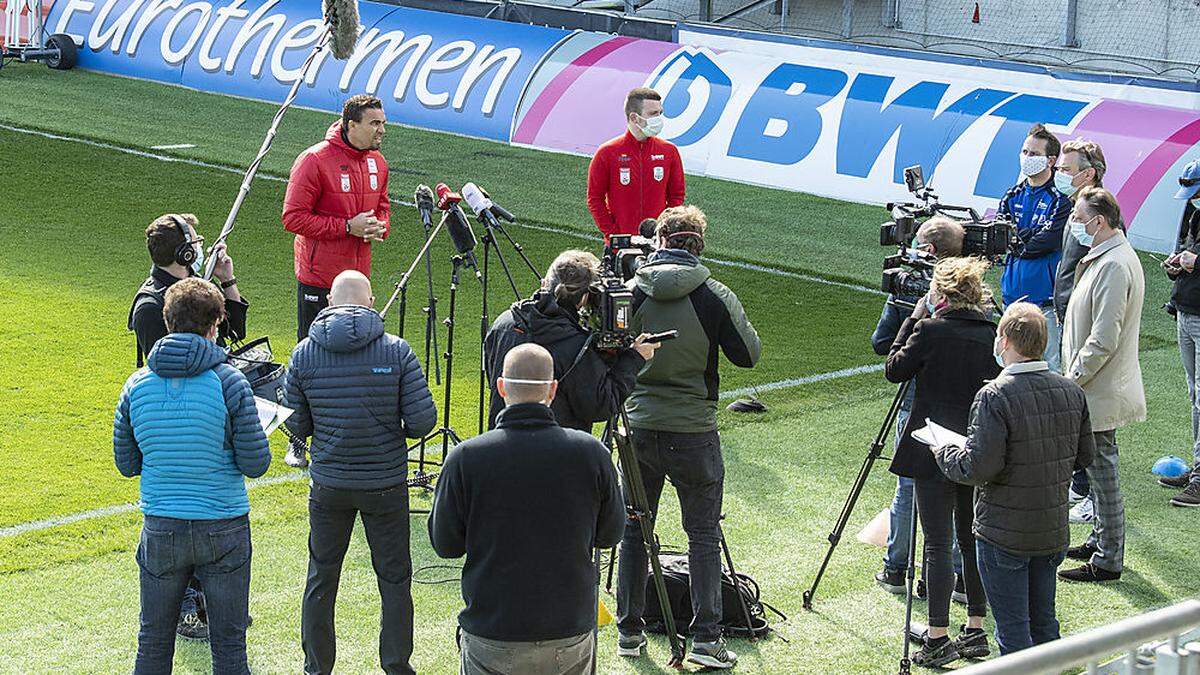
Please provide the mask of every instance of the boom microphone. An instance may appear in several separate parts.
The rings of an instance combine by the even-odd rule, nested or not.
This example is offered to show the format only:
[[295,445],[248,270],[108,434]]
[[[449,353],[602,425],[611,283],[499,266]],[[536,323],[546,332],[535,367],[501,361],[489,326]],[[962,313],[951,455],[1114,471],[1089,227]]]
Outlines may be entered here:
[[354,51],[358,36],[359,24],[359,16],[356,0],[324,0],[324,17],[330,33],[330,45],[333,55],[336,59],[346,61]]
[[434,206],[434,192],[427,186],[421,183],[416,189],[414,195],[414,199],[426,232],[432,225],[432,213]]

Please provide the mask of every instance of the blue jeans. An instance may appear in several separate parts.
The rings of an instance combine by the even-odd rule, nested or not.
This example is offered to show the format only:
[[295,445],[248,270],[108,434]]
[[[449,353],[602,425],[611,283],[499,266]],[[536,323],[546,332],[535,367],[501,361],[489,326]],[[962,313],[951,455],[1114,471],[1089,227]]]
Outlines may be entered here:
[[[913,479],[905,477],[897,477],[897,486],[890,508],[890,521],[887,550],[883,560],[885,569],[891,571],[903,571],[907,569],[909,553],[912,521],[913,491]],[[905,399],[898,413],[896,424],[896,445],[901,441],[911,410],[912,396]],[[952,551],[953,569],[958,576],[962,574],[962,559],[958,544],[954,541]]]
[[243,675],[249,673],[246,651],[251,550],[250,528],[247,516],[216,520],[191,520],[146,516],[136,557],[140,570],[140,595],[141,611],[135,674],[171,673],[175,643],[175,632],[186,587],[194,573],[205,590],[214,675]]
[[[722,508],[724,469],[719,436],[716,431],[697,433],[675,433],[633,429],[632,438],[647,497],[649,513],[656,515],[665,480],[670,479],[680,500],[682,524],[687,537],[691,598],[694,616],[689,630],[696,642],[713,642],[721,637],[720,621],[722,616],[721,578],[722,574],[720,517]],[[617,602],[619,631],[626,636],[642,632],[649,561],[640,525],[634,520],[627,520],[619,551]]]
[[1017,651],[1058,639],[1060,635],[1055,611],[1056,570],[1065,558],[1066,550],[1051,555],[1031,557],[1015,554],[981,539],[976,539],[977,560],[987,599],[992,611],[996,626],[996,639],[1002,655]]

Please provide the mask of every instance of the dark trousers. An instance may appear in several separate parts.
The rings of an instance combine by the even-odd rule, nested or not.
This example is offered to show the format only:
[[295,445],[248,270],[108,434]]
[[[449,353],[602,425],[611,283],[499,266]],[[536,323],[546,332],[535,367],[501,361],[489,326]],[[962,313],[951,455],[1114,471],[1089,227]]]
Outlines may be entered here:
[[297,338],[299,342],[308,336],[309,328],[320,311],[328,307],[328,296],[330,289],[298,283],[297,298],[297,316],[298,325]]
[[1066,551],[1044,556],[1024,556],[1013,553],[983,540],[977,540],[977,556],[979,569],[996,625],[996,639],[1002,655],[1060,638],[1059,625],[1055,613],[1056,569],[1064,560]]
[[1085,497],[1090,495],[1090,484],[1085,470],[1078,470],[1073,472],[1070,488],[1077,494]]
[[[724,469],[719,437],[716,431],[697,433],[671,433],[634,429],[633,435],[634,446],[646,491],[650,513],[656,513],[665,480],[669,479],[676,489],[680,502],[683,528],[687,536],[692,605],[694,613],[690,631],[697,642],[712,642],[720,638],[721,598],[720,516],[722,507]],[[643,615],[649,562],[639,523],[628,519],[620,547],[618,571],[618,627],[622,634],[636,634],[644,629]],[[631,500],[626,488],[626,503]]]
[[915,487],[918,515],[925,539],[925,576],[927,588],[929,626],[944,628],[949,626],[949,608],[955,580],[952,559],[952,539],[957,538],[962,558],[962,571],[968,599],[968,616],[986,616],[986,599],[975,558],[975,540],[971,528],[974,517],[973,490],[971,486],[954,483],[939,474],[929,478],[916,478]]
[[325,487],[313,483],[310,490],[309,505],[310,532],[308,577],[302,605],[302,646],[305,656],[304,673],[325,675],[333,671],[336,658],[334,611],[342,565],[350,540],[356,516],[361,515],[382,601],[379,642],[380,661],[383,671],[390,675],[415,673],[409,663],[413,648],[413,608],[411,592],[412,563],[410,555],[408,490],[405,484],[378,491],[348,490]]
[[146,516],[136,556],[140,571],[140,593],[141,613],[135,674],[171,673],[175,642],[175,631],[185,590],[194,573],[205,589],[214,675],[249,674],[246,650],[246,637],[252,549],[248,516],[217,520],[191,520]]

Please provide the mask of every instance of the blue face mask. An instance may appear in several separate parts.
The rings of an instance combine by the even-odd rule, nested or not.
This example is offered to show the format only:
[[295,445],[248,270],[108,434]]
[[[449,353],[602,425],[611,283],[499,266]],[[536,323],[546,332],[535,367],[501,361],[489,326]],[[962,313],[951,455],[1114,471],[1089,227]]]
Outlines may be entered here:
[[994,342],[994,357],[997,363],[1002,369],[1006,367],[1003,357],[1003,352],[1000,347],[1000,342],[998,337]]
[[196,247],[197,253],[196,258],[192,264],[191,267],[194,274],[199,275],[203,273],[205,259],[202,245]]
[[927,293],[925,300],[926,308],[930,316],[934,315],[936,311],[936,307],[931,299]]
[[1071,233],[1081,245],[1091,248],[1095,235],[1087,233],[1086,224],[1079,221],[1071,220],[1069,223]]

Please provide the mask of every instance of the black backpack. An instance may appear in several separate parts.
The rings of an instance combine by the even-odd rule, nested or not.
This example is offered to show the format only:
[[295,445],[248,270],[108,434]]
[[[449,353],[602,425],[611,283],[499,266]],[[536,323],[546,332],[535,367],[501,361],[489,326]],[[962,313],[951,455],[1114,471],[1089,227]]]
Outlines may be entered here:
[[[725,636],[761,638],[771,631],[766,616],[766,610],[770,610],[786,621],[786,616],[762,600],[759,586],[751,576],[738,572],[739,582],[736,586],[728,571],[722,568],[722,614],[721,625]],[[690,596],[690,574],[686,555],[663,553],[659,557],[667,593],[677,630],[685,635],[694,616]],[[647,631],[665,635],[666,630],[653,577],[649,576],[647,580],[646,601],[643,616]],[[750,622],[748,626],[746,617],[748,613]]]

